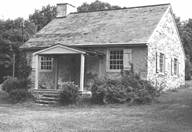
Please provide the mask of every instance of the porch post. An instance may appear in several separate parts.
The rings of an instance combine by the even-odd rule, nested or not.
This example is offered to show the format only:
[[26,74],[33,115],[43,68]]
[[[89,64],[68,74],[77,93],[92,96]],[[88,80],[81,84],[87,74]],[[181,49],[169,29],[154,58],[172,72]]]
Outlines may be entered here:
[[38,79],[39,77],[38,78],[39,74],[39,65],[38,67],[39,63],[39,55],[35,55],[35,89],[38,89]]
[[83,54],[81,54],[81,60],[80,73],[80,91],[83,91],[84,89],[84,72],[85,68],[84,70],[85,66],[85,55]]

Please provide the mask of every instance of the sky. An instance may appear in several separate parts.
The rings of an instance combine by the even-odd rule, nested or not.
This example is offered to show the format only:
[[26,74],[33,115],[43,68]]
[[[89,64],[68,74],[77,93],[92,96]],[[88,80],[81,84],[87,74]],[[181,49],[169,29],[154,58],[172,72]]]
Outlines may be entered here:
[[[29,14],[34,14],[32,13],[36,10],[34,9],[40,9],[43,7],[41,6],[51,5],[55,5],[58,3],[69,3],[77,7],[81,5],[81,4],[85,2],[90,3],[96,0],[0,0],[0,19],[5,19],[3,20],[10,19],[14,19],[20,17],[25,18],[23,19],[28,19]],[[192,1],[190,0],[100,0],[100,1],[109,3],[112,5],[118,5],[122,7],[129,7],[134,6],[149,5],[167,3],[171,3],[173,10],[174,13],[183,20],[185,20],[189,18],[192,18],[192,7],[191,5]]]

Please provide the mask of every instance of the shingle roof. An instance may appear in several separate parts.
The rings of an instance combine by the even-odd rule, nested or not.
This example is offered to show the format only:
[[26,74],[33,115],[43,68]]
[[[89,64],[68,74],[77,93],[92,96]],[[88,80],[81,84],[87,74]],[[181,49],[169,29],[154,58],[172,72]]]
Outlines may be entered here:
[[162,4],[160,5],[155,5],[129,8],[116,10],[100,11],[81,13],[75,13],[71,14],[64,18],[57,18],[53,20],[47,25],[39,32],[23,45],[22,44],[21,48],[37,48],[48,47],[58,43],[68,45],[92,45],[115,44],[133,44],[146,43],[163,15],[171,4]]

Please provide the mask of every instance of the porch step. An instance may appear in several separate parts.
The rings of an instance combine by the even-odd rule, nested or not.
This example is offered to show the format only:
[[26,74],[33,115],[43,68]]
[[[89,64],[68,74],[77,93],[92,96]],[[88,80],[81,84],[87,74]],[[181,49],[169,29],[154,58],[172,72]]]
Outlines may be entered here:
[[[36,103],[41,104],[59,104],[59,91],[55,90],[41,89],[37,89],[39,90],[32,90],[31,92],[34,97]],[[81,97],[81,99],[91,98],[92,95],[90,91],[83,91],[79,92],[79,94]]]
[[39,104],[58,104],[58,101],[55,101],[51,100],[53,101],[48,100],[38,99],[34,101]]
[[58,101],[59,99],[59,97],[58,96],[50,97],[52,96],[46,97],[47,96],[43,96],[39,99],[49,101]]
[[57,93],[55,94],[60,93],[56,90],[48,89],[41,89],[35,90],[36,89],[32,90],[32,92],[39,93]]
[[35,102],[41,104],[58,104],[59,102],[59,92],[57,90],[45,89],[37,89],[39,90],[34,90],[33,89],[32,94],[35,98]]

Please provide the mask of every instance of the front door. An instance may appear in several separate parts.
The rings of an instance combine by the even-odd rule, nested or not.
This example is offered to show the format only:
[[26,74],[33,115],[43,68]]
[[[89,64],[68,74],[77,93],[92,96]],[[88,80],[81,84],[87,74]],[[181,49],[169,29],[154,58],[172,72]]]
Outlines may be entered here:
[[57,71],[55,77],[56,81],[55,88],[60,88],[64,82],[72,82],[72,81],[76,83],[74,84],[79,84],[80,70],[80,55],[72,54],[67,54],[63,55],[59,55],[59,57],[57,57]]

